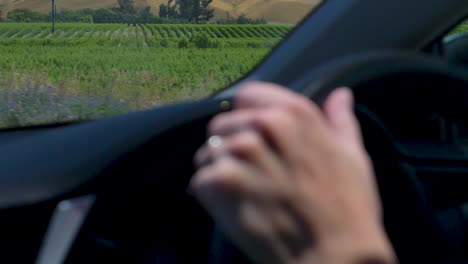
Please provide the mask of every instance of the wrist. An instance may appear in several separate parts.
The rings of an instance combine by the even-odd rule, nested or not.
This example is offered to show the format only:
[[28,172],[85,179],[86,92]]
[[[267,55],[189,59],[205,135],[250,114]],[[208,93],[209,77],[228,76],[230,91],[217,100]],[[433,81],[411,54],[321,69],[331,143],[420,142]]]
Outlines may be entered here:
[[385,233],[384,229],[380,225],[370,226],[369,225],[361,228],[354,228],[349,233],[345,233],[317,241],[316,247],[310,253],[308,256],[304,256],[303,261],[297,262],[300,264],[321,263],[319,264],[396,264],[397,260],[392,247]]

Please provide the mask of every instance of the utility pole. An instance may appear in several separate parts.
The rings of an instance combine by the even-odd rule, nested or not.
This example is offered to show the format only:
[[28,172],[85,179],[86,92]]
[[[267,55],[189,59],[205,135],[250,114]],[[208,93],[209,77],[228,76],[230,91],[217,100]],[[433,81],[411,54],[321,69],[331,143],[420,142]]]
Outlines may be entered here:
[[52,0],[52,13],[51,11],[52,15],[52,33],[54,33],[56,29],[56,0]]

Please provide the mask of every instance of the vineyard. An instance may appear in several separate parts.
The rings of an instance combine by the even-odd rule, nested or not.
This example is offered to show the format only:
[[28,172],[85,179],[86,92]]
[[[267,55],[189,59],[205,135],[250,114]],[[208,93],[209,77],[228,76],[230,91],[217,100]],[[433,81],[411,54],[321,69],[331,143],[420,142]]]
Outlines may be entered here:
[[[290,31],[292,27],[267,25],[260,26],[252,25],[227,26],[217,25],[137,25],[115,24],[58,24],[56,32],[51,34],[50,24],[32,23],[0,23],[0,127],[19,126],[71,120],[100,118],[134,110],[145,109],[167,103],[204,97],[232,83],[249,71]],[[190,44],[193,37],[203,34],[217,45],[210,48],[198,48]]]
[[183,39],[190,39],[196,34],[204,33],[210,38],[219,42],[221,47],[259,47],[264,46],[271,47],[286,36],[291,30],[292,26],[272,25],[134,25],[112,24],[82,24],[78,23],[60,24],[55,33],[51,33],[50,24],[34,23],[29,24],[19,23],[2,23],[0,26],[0,43],[4,45],[7,44],[19,44],[23,43],[30,44],[63,45],[75,45],[92,44],[117,46],[121,45],[128,46],[148,47],[169,46],[176,46],[178,40]]

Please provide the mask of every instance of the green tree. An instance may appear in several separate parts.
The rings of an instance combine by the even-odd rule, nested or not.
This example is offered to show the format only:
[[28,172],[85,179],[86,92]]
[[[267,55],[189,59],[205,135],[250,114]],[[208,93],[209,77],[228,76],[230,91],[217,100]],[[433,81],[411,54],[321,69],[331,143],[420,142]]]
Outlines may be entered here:
[[190,44],[189,40],[184,37],[180,39],[178,43],[178,48],[187,48],[191,45]]
[[168,0],[167,5],[163,4],[160,5],[160,16],[173,19],[177,19],[186,20],[191,22],[198,23],[208,22],[214,15],[214,9],[209,7],[213,0]]
[[264,18],[258,19],[254,19],[248,18],[245,14],[242,14],[236,19],[236,23],[239,24],[267,24],[267,22]]
[[214,40],[212,40],[206,32],[203,32],[199,33],[194,33],[191,37],[190,42],[193,43],[194,46],[198,48],[218,48],[220,47],[220,43],[218,41]]
[[177,9],[178,5],[177,4],[174,0],[168,0],[168,1],[167,5],[163,4],[160,5],[160,7],[159,16],[163,18],[175,19],[179,19],[180,17],[180,15]]
[[139,11],[138,10],[135,5],[135,1],[133,0],[117,0],[118,7],[111,9],[114,11],[127,14],[135,14]]
[[82,12],[71,10],[64,10],[58,13],[57,14],[57,21],[62,22],[76,22],[89,23],[93,23],[93,18],[91,15],[85,14]]
[[159,10],[159,16],[165,18],[169,17],[168,16],[168,8],[165,4],[161,4]]
[[202,21],[206,21],[206,22],[210,20],[214,17],[214,10],[213,8],[209,8],[209,6],[213,0],[201,0],[200,3],[201,5],[199,17]]
[[35,12],[29,9],[23,8],[21,9],[15,9],[11,11],[7,14],[7,19],[8,21],[17,22],[39,22],[46,21],[47,19],[47,15],[37,12]]

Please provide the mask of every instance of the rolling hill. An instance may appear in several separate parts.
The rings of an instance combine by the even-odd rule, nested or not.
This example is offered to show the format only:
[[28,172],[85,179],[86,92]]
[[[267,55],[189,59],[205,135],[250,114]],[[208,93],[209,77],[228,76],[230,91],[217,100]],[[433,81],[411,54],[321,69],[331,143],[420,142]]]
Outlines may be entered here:
[[[286,24],[294,24],[301,20],[310,10],[318,4],[322,0],[213,0],[212,6],[215,10],[215,18],[226,17],[228,14],[235,17],[244,14],[252,18],[265,18],[269,23]],[[43,12],[50,12],[51,0],[0,0],[0,3],[3,7],[3,14],[15,8],[29,8],[36,11]],[[58,9],[105,8],[116,6],[116,0],[58,0]],[[155,14],[159,11],[159,5],[168,2],[165,0],[135,0],[136,4],[141,7],[149,5]]]

